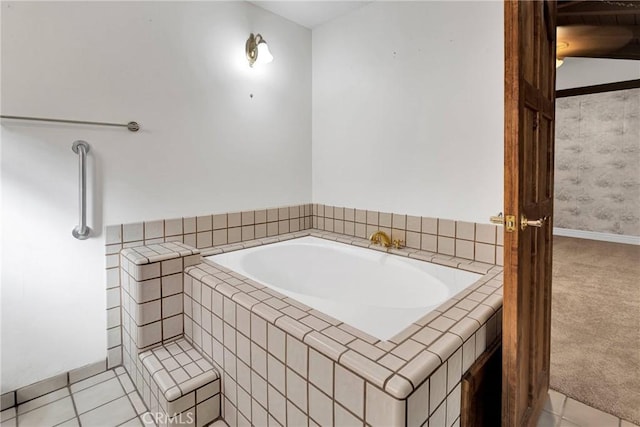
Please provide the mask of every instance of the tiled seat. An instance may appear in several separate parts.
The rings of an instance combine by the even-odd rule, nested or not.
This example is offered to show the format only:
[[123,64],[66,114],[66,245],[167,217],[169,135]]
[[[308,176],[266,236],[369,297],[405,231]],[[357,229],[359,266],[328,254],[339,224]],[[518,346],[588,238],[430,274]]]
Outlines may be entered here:
[[167,415],[166,420],[160,419],[156,421],[161,426],[165,424],[171,425],[172,420],[181,425],[190,425],[205,426],[220,417],[220,376],[214,367],[206,360],[183,338],[140,353],[139,357],[143,366],[158,387],[159,408]]

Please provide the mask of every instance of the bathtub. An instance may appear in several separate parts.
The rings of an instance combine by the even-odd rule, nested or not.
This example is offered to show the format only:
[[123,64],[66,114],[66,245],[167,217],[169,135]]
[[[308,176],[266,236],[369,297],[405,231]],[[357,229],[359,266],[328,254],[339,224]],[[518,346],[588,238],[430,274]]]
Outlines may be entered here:
[[482,275],[457,269],[310,236],[206,257],[212,261],[251,279],[382,340],[389,339],[479,279]]

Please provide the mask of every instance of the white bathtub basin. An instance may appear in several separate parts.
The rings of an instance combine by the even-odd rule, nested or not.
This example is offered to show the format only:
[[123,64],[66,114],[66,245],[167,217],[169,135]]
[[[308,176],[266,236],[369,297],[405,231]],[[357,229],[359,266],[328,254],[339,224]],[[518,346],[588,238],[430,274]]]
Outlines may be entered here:
[[308,236],[282,242],[207,257],[208,259],[314,308],[382,340],[387,340],[477,280],[481,275],[417,260]]

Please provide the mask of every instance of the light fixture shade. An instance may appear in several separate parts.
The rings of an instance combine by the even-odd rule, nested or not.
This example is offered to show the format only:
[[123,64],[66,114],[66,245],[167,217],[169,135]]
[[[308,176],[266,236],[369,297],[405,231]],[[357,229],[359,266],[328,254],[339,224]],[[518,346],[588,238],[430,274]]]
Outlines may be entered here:
[[259,34],[255,35],[251,33],[246,43],[246,55],[250,66],[253,67],[255,63],[261,64],[265,64],[270,62],[274,59],[270,52],[267,44],[263,37]]
[[257,44],[257,55],[256,62],[260,64],[264,64],[269,63],[273,61],[273,56],[270,51],[266,41],[262,40]]

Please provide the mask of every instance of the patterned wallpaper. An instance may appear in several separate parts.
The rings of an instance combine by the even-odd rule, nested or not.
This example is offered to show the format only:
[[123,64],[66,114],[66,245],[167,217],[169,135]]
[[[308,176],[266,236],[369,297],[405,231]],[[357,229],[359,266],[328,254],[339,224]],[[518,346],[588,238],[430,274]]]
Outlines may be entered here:
[[556,102],[556,152],[555,175],[555,227],[634,236],[640,236],[640,89],[628,90],[560,98]]

